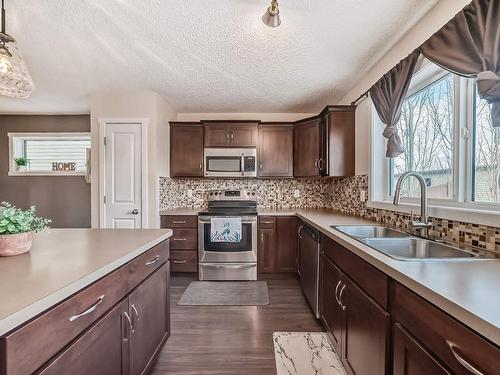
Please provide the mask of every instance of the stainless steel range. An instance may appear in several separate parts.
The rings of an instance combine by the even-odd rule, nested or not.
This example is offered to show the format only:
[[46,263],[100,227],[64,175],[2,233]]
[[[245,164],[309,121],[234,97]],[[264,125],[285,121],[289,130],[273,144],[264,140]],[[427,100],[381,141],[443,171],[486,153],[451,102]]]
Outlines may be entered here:
[[[216,190],[209,191],[208,208],[200,212],[198,217],[199,245],[199,280],[257,280],[257,208],[256,195],[254,191],[240,190]],[[239,242],[211,242],[211,225],[213,218],[241,218],[241,237]]]

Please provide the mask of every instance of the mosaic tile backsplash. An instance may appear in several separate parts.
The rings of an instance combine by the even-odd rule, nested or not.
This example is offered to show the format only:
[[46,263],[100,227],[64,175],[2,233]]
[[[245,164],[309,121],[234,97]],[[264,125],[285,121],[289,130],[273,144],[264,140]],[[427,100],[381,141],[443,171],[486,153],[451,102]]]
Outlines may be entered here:
[[[409,215],[387,210],[369,208],[360,198],[360,190],[368,191],[368,176],[362,175],[352,177],[336,179],[324,178],[298,179],[184,179],[160,178],[160,210],[179,207],[202,207],[206,206],[209,190],[220,189],[242,189],[255,190],[258,195],[258,208],[331,208],[346,213],[374,220],[390,226],[408,231]],[[493,251],[500,254],[500,228],[438,218],[429,217],[433,227],[429,231],[429,237],[472,247],[477,249]],[[295,189],[300,191],[300,198],[294,198]],[[188,190],[192,190],[192,197],[188,197]]]

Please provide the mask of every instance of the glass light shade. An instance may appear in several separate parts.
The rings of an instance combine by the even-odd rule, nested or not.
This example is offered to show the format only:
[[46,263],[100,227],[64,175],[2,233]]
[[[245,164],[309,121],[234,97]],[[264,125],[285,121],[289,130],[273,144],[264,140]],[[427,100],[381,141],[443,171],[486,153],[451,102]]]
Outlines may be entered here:
[[19,52],[15,41],[4,44],[6,48],[0,48],[0,95],[2,95],[17,98],[26,98],[30,96],[34,89],[34,84],[27,67]]

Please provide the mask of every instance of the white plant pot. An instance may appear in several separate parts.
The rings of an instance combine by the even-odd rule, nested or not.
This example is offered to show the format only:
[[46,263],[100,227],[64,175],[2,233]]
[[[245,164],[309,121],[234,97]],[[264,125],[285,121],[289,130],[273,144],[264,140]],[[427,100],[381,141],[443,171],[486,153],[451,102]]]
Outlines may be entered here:
[[18,166],[17,169],[18,167],[18,171],[24,172],[27,171],[27,166]]

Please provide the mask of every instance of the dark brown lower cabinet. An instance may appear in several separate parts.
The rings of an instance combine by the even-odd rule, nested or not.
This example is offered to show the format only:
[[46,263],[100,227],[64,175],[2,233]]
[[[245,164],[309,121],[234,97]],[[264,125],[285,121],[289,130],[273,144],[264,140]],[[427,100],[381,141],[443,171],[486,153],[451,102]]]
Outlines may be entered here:
[[347,371],[351,375],[382,375],[387,373],[388,361],[390,314],[386,311],[324,255],[321,259],[321,280],[320,284],[321,296],[321,319],[329,336]]
[[258,245],[258,273],[293,273],[297,272],[297,218],[284,216],[276,217],[263,216],[259,218],[259,223],[258,234],[259,238]]
[[384,310],[362,290],[347,277],[344,275],[344,283],[339,292],[339,299],[342,305],[345,309],[345,329],[343,345],[343,354],[347,371],[351,374],[361,375],[366,374],[374,375],[386,373],[387,364],[390,320],[390,314]]
[[42,369],[41,374],[46,374],[99,375],[127,374],[134,375],[146,373],[151,368],[153,360],[161,349],[169,334],[170,329],[169,310],[169,261],[155,271],[130,294],[75,341],[54,358]]
[[129,327],[124,315],[128,309],[128,299],[125,299],[104,316],[103,318],[72,344],[67,348],[40,373],[46,375],[52,374],[57,375],[61,374],[84,375],[92,374],[99,375],[112,375],[129,374],[128,367],[128,348],[126,340],[129,331]]
[[329,337],[337,352],[337,353],[342,354],[342,336],[345,325],[345,313],[338,301],[336,296],[342,282],[342,273],[329,259],[324,256],[323,255],[321,263],[321,275],[322,281],[321,288],[321,302],[322,300],[320,317]]
[[450,375],[451,373],[442,366],[416,339],[399,324],[395,323],[393,331],[393,374],[402,375]]
[[130,364],[131,374],[141,374],[145,369],[150,367],[150,362],[156,353],[161,347],[169,332],[169,317],[167,313],[169,301],[167,283],[168,285],[169,265],[170,264],[166,263],[147,279],[133,292],[129,295],[129,309],[132,326],[130,337]]

